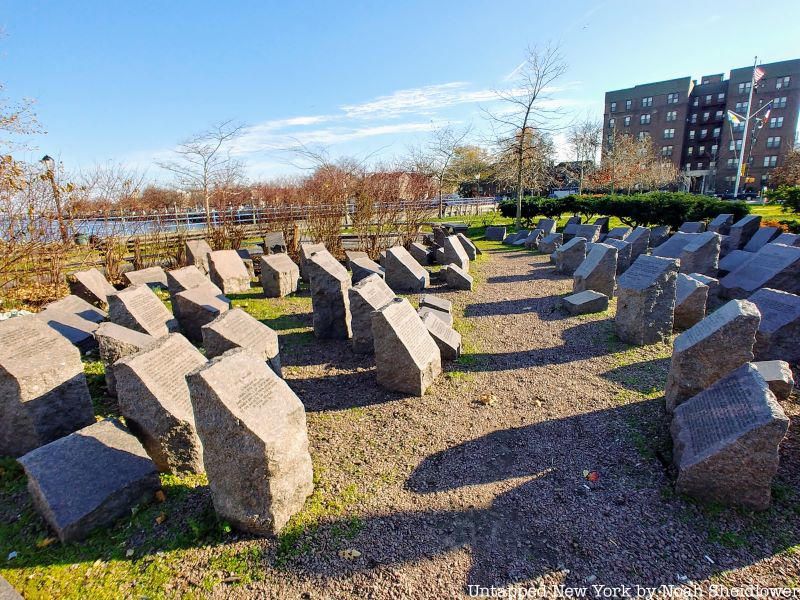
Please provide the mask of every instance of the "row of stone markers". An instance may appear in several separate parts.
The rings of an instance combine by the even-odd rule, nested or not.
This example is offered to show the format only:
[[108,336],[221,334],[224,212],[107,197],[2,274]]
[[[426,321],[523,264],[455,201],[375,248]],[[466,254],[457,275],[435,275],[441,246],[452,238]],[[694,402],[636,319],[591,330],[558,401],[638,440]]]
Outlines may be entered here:
[[[684,331],[675,340],[665,395],[668,411],[671,415],[678,491],[706,500],[763,509],[770,504],[770,486],[779,464],[779,446],[789,425],[780,403],[787,400],[794,386],[791,365],[800,363],[800,279],[800,250],[795,237],[774,238],[769,229],[753,227],[758,217],[747,217],[734,224],[731,215],[722,215],[710,223],[685,223],[681,230],[648,251],[648,243],[639,243],[650,234],[644,227],[626,231],[611,230],[601,242],[590,242],[580,235],[559,243],[550,257],[558,272],[573,275],[573,294],[564,299],[565,309],[574,314],[605,310],[612,295],[618,295],[615,328],[619,339],[637,345],[667,342],[674,331]],[[749,244],[750,259],[718,281],[719,255],[727,247],[732,253]],[[633,255],[631,266],[619,267],[625,262]]]

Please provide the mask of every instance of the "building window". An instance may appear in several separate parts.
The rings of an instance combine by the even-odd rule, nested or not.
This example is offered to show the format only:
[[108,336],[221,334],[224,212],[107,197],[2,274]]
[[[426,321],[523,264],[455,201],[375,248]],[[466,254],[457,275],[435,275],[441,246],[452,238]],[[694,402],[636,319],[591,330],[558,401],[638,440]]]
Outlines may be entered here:
[[607,137],[607,141],[609,146],[613,145],[614,136],[613,133],[609,133]]
[[706,104],[710,104],[712,101],[713,96],[709,94],[705,96],[705,102]]
[[663,146],[661,150],[661,156],[664,157],[671,157],[673,153],[673,146],[669,145],[670,146]]
[[705,139],[707,136],[708,130],[706,129],[701,129],[700,134],[700,139]]
[[723,117],[723,112],[722,110],[718,110],[715,114],[715,120],[721,120]]
[[696,169],[702,169],[703,167],[703,163],[699,162],[697,162],[696,165]]
[[719,102],[723,102],[725,99],[725,94],[726,93],[722,92],[718,94],[717,98]]
[[746,82],[744,83],[739,83],[738,86],[738,92],[740,95],[745,94],[749,94],[751,87],[751,82]]
[[692,106],[695,107],[697,107],[699,104],[699,98],[697,97],[696,96],[693,100]]
[[780,136],[774,136],[772,137],[768,137],[766,143],[766,147],[769,148],[780,148],[781,138]]
[[698,145],[698,155],[701,156],[705,154],[705,147],[704,145],[700,145],[699,147]]
[[787,103],[787,97],[777,97],[773,100],[772,107],[773,108],[785,108]]
[[713,144],[711,147],[711,154],[712,156],[716,156],[718,152],[718,146],[717,144]]
[[615,102],[611,102],[610,105],[610,112],[612,113],[616,112],[617,103]]
[[645,131],[640,131],[638,134],[638,139],[641,141],[643,141],[649,138],[649,133]]
[[791,79],[790,76],[785,76],[783,77],[779,77],[776,82],[776,89],[781,89],[788,88],[790,84]]
[[735,109],[737,113],[744,114],[748,109],[748,103],[749,102],[746,101],[742,102],[737,102],[735,106]]
[[624,126],[627,127],[629,126],[631,121],[631,117],[629,116],[625,116],[624,119]]
[[769,124],[769,128],[778,128],[782,127],[784,118],[782,116],[780,117],[774,117],[770,118]]
[[671,93],[667,94],[667,103],[670,104],[674,104],[678,103],[679,99],[679,94],[676,92]]
[[641,101],[641,106],[644,107],[651,107],[652,105],[653,98],[651,97],[643,97]]
[[729,158],[728,160],[727,158],[727,168],[732,169],[732,168],[736,168],[737,164],[737,159],[733,158]]
[[741,138],[736,140],[730,140],[729,145],[729,150],[732,151],[735,149],[737,151],[741,150],[742,146],[742,142]]
[[689,133],[689,140],[694,140],[695,138],[695,130],[690,130]]
[[644,125],[646,124],[650,124],[651,120],[651,116],[648,112],[648,114],[644,114],[640,115],[640,124]]
[[690,123],[694,124],[697,123],[697,113],[692,113],[690,116]]
[[744,123],[745,122],[741,121],[738,123],[733,125],[732,128],[734,133],[740,133],[744,131]]
[[615,124],[615,118],[610,118],[609,121],[609,126],[610,128],[614,128]]
[[773,155],[769,156],[764,156],[763,165],[765,167],[775,167],[777,164],[777,157],[776,155]]
[[687,149],[687,156],[692,156],[694,151],[694,147],[692,146],[688,146]]
[[667,128],[669,129],[664,129],[663,135],[665,139],[673,139],[675,135],[675,129],[673,128]]
[[706,121],[708,121],[710,118],[710,112],[704,112],[703,116],[703,120]]
[[666,120],[667,122],[676,121],[677,119],[677,111],[672,110],[674,111],[668,111],[666,114]]

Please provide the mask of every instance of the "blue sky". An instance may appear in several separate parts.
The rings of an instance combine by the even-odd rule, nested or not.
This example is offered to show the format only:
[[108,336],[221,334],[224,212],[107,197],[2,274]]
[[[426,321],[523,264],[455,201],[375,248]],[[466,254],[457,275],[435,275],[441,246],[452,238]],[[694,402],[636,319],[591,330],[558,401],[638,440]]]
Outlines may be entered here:
[[475,140],[482,140],[487,128],[481,107],[492,107],[494,90],[509,85],[508,76],[522,60],[527,45],[560,42],[569,69],[552,96],[572,114],[601,116],[603,92],[649,81],[722,72],[751,63],[755,53],[765,62],[799,57],[800,1],[774,0],[768,2],[630,1],[584,2],[575,0],[474,2],[271,2],[54,2],[0,0],[0,79],[8,99],[35,98],[38,117],[47,134],[36,137],[28,158],[50,153],[75,169],[109,161],[128,163],[147,170],[150,177],[164,177],[152,160],[166,157],[179,141],[219,120],[236,119],[250,126],[233,151],[246,162],[252,179],[295,172],[288,149],[298,141],[329,148],[330,154],[390,159],[425,139],[432,126],[473,122]]

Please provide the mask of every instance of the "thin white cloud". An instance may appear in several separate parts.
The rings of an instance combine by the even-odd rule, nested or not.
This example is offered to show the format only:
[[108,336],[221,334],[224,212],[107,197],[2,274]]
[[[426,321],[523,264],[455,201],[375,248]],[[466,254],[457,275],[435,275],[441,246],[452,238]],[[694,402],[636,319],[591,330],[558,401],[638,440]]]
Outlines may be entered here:
[[364,119],[393,118],[399,116],[413,113],[420,114],[428,114],[434,111],[460,104],[477,103],[493,99],[496,93],[492,90],[469,90],[467,82],[451,82],[446,83],[396,91],[389,95],[381,96],[365,103],[340,106],[346,117]]

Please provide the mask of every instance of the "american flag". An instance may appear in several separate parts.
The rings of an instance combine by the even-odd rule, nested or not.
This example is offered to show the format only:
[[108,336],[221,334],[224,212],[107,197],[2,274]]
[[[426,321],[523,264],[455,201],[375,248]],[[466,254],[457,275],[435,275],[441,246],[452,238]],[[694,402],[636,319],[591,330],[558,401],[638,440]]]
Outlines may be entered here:
[[759,67],[755,67],[753,75],[753,79],[754,83],[758,83],[760,80],[764,78],[765,74],[765,73],[763,69]]

